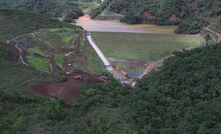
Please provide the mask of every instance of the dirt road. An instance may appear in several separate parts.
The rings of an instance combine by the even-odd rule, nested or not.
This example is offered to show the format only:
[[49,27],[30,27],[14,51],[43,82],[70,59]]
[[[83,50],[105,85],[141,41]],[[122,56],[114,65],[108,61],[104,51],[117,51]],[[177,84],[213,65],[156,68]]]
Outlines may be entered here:
[[[89,70],[87,70],[84,64],[85,64],[85,57],[88,49],[88,45],[85,49],[83,53],[83,57],[81,58],[81,62],[82,66],[86,69],[88,73],[85,73],[78,70],[73,67],[73,64],[76,62],[66,57],[73,53],[78,53],[79,51],[79,46],[80,38],[84,32],[80,32],[77,38],[73,40],[71,44],[67,44],[62,46],[56,47],[52,48],[54,49],[49,49],[43,52],[45,54],[49,61],[50,65],[50,69],[52,73],[63,75],[65,76],[67,80],[63,82],[40,83],[28,87],[28,89],[31,93],[40,95],[46,97],[54,97],[58,98],[58,97],[62,98],[68,103],[70,103],[76,99],[79,93],[79,89],[84,80],[86,80],[90,83],[104,83],[108,81],[109,80],[104,79],[97,75],[91,74]],[[65,71],[62,71],[58,66],[55,61],[52,54],[49,52],[54,51],[57,49],[64,49],[68,46],[74,45],[75,43],[75,49],[70,52],[66,52],[59,55],[64,59],[64,61],[63,66]]]
[[144,76],[151,72],[153,67],[158,63],[162,62],[172,56],[173,56],[175,55],[172,55],[165,57],[155,62],[152,62],[144,71],[142,75],[138,77],[140,79]]
[[220,34],[216,32],[211,29],[210,29],[207,27],[203,28],[211,32],[216,34],[218,37],[217,41],[216,42],[216,43],[220,43],[221,41],[221,35]]

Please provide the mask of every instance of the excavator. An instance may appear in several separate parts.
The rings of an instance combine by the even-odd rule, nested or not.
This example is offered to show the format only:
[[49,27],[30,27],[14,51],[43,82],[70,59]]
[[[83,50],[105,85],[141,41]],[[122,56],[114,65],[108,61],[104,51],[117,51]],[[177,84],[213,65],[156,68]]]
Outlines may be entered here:
[[82,80],[82,76],[78,75],[79,76],[75,76],[74,79]]

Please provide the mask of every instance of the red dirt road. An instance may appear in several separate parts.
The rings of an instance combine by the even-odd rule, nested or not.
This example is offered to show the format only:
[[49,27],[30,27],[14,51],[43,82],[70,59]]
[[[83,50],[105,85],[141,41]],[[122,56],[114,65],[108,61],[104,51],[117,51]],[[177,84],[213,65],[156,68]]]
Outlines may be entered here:
[[162,62],[172,56],[173,56],[175,55],[171,55],[166,57],[165,57],[155,62],[152,62],[144,71],[142,75],[138,77],[140,79],[144,76],[151,72],[153,70],[151,70],[157,63]]

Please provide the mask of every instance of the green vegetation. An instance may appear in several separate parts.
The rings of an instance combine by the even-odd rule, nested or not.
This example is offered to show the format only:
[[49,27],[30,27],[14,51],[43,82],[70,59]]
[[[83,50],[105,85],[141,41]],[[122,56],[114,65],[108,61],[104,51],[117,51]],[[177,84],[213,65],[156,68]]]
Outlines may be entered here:
[[216,34],[209,32],[208,32],[203,35],[207,42],[207,45],[211,45],[216,44],[216,42],[218,38]]
[[[48,67],[49,67],[48,61],[46,61],[45,55],[43,52],[51,48],[50,47],[46,42],[47,41],[54,47],[62,46],[67,44],[71,44],[79,35],[78,31],[68,28],[55,28],[53,29],[41,29],[35,32],[34,33],[35,37],[21,42],[20,46],[26,49],[30,48],[35,54],[35,55],[30,55],[26,56],[29,65],[30,63],[32,67],[33,67],[48,71]],[[66,59],[68,59],[72,61],[76,61],[74,66],[75,68],[84,72],[88,70],[92,73],[95,74],[103,74],[105,71],[101,62],[98,58],[96,54],[90,49],[92,48],[87,48],[90,50],[86,51],[85,51],[87,47],[86,43],[84,41],[83,35],[80,39],[79,44],[79,52],[75,53],[75,47],[76,43],[70,46],[63,48],[58,48],[51,51],[50,52],[55,60],[56,63],[60,69],[64,71],[63,65],[64,61],[64,59],[60,57],[60,55],[66,53],[72,52],[74,53],[66,57]],[[85,57],[84,66],[84,67],[81,64],[84,53],[86,53]],[[24,38],[23,35],[19,38]],[[40,55],[41,56],[37,56],[36,54]],[[39,61],[39,63],[37,62],[35,61]],[[41,65],[38,64],[41,63]],[[85,66],[86,69],[84,69]]]
[[68,16],[64,17],[63,21],[62,19],[63,22],[72,23],[76,23],[74,19],[70,17],[66,17]]
[[180,34],[196,34],[200,32],[205,26],[209,24],[209,23],[203,20],[197,19],[189,19],[191,20],[186,20],[181,23],[175,31],[175,33]]
[[88,52],[86,56],[87,61],[88,69],[90,69],[91,72],[95,74],[101,75],[105,72],[107,71],[105,70],[102,63],[94,51],[93,48],[90,47],[88,50]]
[[141,34],[119,33],[99,33],[95,32],[97,33],[92,33],[92,36],[95,41],[105,54],[108,57],[112,57],[118,59],[130,60],[141,61],[156,61],[162,58],[170,55],[174,51],[182,50],[183,49],[192,47],[195,48],[201,46],[202,40],[200,37],[195,36],[181,35],[179,36],[175,35],[171,36],[171,35],[145,34]]
[[92,19],[96,17],[98,15],[102,13],[108,5],[109,4],[109,0],[105,0],[101,5],[96,8],[92,9],[90,13],[90,15]]
[[159,71],[155,72],[150,76],[145,77],[139,81],[137,86],[131,91],[124,87],[111,77],[108,77],[109,82],[102,84],[91,84],[85,83],[82,87],[80,95],[76,101],[71,104],[67,105],[60,99],[44,99],[38,96],[28,94],[25,88],[31,84],[42,81],[61,80],[60,77],[50,74],[37,71],[16,63],[12,63],[7,60],[8,56],[8,51],[0,45],[0,61],[4,64],[0,64],[1,69],[0,102],[1,117],[0,120],[1,125],[0,130],[1,133],[33,133],[31,132],[42,133],[48,130],[48,133],[78,133],[82,134],[101,133],[138,133],[142,134],[151,133],[188,133],[193,134],[200,133],[204,133],[212,134],[220,132],[221,105],[220,96],[220,77],[221,73],[220,68],[221,58],[221,44],[195,49],[183,52],[175,52],[175,56],[166,61]]
[[153,69],[155,69],[163,66],[163,62],[158,62],[154,67]]
[[[94,18],[99,15],[103,13],[104,11],[124,15],[120,20],[120,21],[132,24],[141,23],[153,23],[159,25],[180,25],[180,27],[177,31],[177,33],[185,33],[192,34],[199,33],[202,28],[205,24],[201,24],[206,20],[211,23],[211,17],[214,19],[219,17],[221,13],[220,7],[221,5],[221,0],[105,0],[105,2],[98,7],[93,10],[90,14],[92,18]],[[192,18],[198,18],[197,24],[195,24],[195,19],[192,20]],[[144,13],[150,14],[148,15]],[[192,27],[189,29],[187,28]],[[217,26],[220,27],[220,25]]]
[[84,13],[88,13],[92,7],[96,7],[95,8],[99,6],[99,4],[95,4],[94,2],[82,2],[84,3],[80,3],[82,4],[81,7]]
[[47,71],[50,71],[49,67],[49,63],[47,58],[42,58],[32,55],[29,54],[25,56],[26,59],[29,65],[35,68]]
[[79,29],[80,31],[80,27],[77,27],[73,25],[63,23],[56,19],[51,19],[37,13],[20,10],[14,9],[0,9],[0,36],[0,41],[2,41],[3,42],[13,38],[21,34],[30,33],[31,33],[35,30],[41,29],[44,28],[55,28],[66,27],[70,28]]
[[[177,51],[173,53],[175,55],[164,62],[160,68],[150,76],[146,76],[138,82],[134,89],[124,86],[111,77],[107,75],[109,82],[101,84],[89,84],[86,82],[82,85],[79,97],[71,104],[65,104],[63,100],[56,98],[46,99],[36,95],[32,95],[25,89],[29,86],[40,82],[65,81],[64,77],[40,71],[8,60],[11,56],[15,55],[13,50],[10,52],[0,43],[0,104],[0,134],[8,133],[12,134],[45,133],[53,134],[58,133],[101,134],[105,133],[110,134],[118,134],[124,133],[129,134],[164,133],[168,134],[175,133],[202,134],[219,134],[221,126],[220,122],[221,116],[221,72],[220,68],[221,64],[221,44],[214,44],[204,47],[182,52]],[[146,57],[153,60],[169,54],[173,51],[188,47],[198,47],[202,41],[197,36],[172,36],[141,34],[136,35],[130,34],[92,33],[96,42],[101,42],[105,40],[106,44],[100,44],[104,47],[104,52],[110,55],[123,56],[133,59],[138,56],[131,52],[132,50],[140,55],[147,54]],[[30,22],[26,11],[8,10],[1,10],[0,19],[6,21],[1,21],[0,42],[6,41],[23,33],[31,33],[35,25],[26,25]],[[41,51],[50,48],[45,42],[46,39],[54,46],[58,46],[62,43],[70,42],[68,34],[70,32],[61,28],[57,29],[40,30],[34,33],[38,38],[23,42],[22,47],[26,48],[33,47],[36,53],[42,54]],[[217,4],[216,0],[201,0],[191,1],[184,1],[188,3],[197,2],[199,11],[213,11],[204,15],[219,15],[220,11],[217,8],[213,10],[213,1]],[[47,24],[43,18],[39,18],[32,23],[36,23],[36,31],[40,28],[63,27],[67,24],[49,19]],[[174,0],[170,1],[158,1],[142,0],[143,3],[152,3],[153,7],[158,2],[163,5],[177,4]],[[24,16],[23,20],[16,21],[13,17],[17,14],[22,12]],[[26,55],[31,62],[34,60],[41,62],[47,62],[30,55]],[[167,10],[165,8],[159,9],[167,13],[180,8],[171,5],[172,9]],[[138,6],[140,1],[131,0],[125,1],[131,5]],[[97,58],[88,53],[86,59],[97,62]],[[86,48],[81,37],[81,53]],[[118,47],[110,43],[120,43]],[[33,46],[42,44],[42,46],[36,48]],[[79,61],[81,55],[75,58]],[[153,54],[147,52],[155,50]],[[78,65],[81,69],[81,64],[75,64],[74,66]],[[74,26],[67,25],[69,27],[74,28]],[[32,16],[37,14],[30,13]],[[205,8],[199,8],[205,5]],[[11,47],[8,44],[4,46]],[[42,69],[47,66],[41,66]],[[24,18],[28,20],[24,22]],[[33,43],[28,46],[31,41]],[[143,45],[147,43],[151,45]],[[139,59],[145,58],[141,56]],[[79,32],[79,29],[74,30]],[[23,35],[22,38],[28,35]],[[147,6],[148,9],[152,7]]]
[[119,20],[122,22],[125,22],[131,24],[136,24],[141,23],[142,19],[135,15],[134,13],[130,12],[128,13],[123,17]]
[[[70,44],[78,35],[77,31],[73,29],[67,28],[56,28],[52,29],[41,29],[37,31],[35,33],[34,32],[35,38],[30,39],[35,41],[34,42],[36,43],[31,45],[33,46],[29,46],[33,52],[38,54],[42,56],[44,56],[46,55],[42,53],[46,50],[50,48],[46,42],[47,41],[54,47],[61,46],[66,44]],[[57,49],[50,52],[53,56],[55,60],[56,63],[60,69],[64,71],[63,65],[64,61],[59,55],[62,53],[73,51],[73,48],[66,48],[62,49]],[[31,63],[33,67],[38,68],[38,63],[32,64],[35,61],[28,60],[28,62],[30,65]],[[43,64],[42,62],[42,66],[48,66],[48,62],[47,64]],[[43,60],[44,58],[34,57],[36,58]],[[35,56],[33,54],[32,57],[33,57]],[[30,42],[30,40],[28,41]]]
[[[1,43],[0,46],[0,63],[1,61],[0,68],[1,68],[0,73],[0,78],[1,76],[0,83],[1,83],[0,88],[0,114],[2,118],[0,120],[0,133],[25,133],[22,131],[28,131],[33,132],[33,128],[31,126],[33,125],[35,119],[43,117],[40,113],[44,110],[46,111],[47,108],[44,103],[46,103],[47,100],[39,96],[34,96],[27,92],[26,87],[27,87],[33,84],[41,82],[62,81],[64,80],[64,77],[58,76],[53,74],[41,72],[26,66],[17,63],[11,62],[7,59],[10,57],[9,52]],[[26,129],[30,124],[30,130]],[[34,119],[34,120],[30,121],[30,119]],[[44,117],[44,112],[43,115]]]
[[64,71],[63,65],[64,61],[63,58],[56,56],[54,56],[55,61],[59,68]]
[[[219,51],[221,50],[220,43],[219,45],[202,48],[195,49],[184,53],[180,52],[175,53],[176,56],[171,58],[165,62],[163,67],[160,72],[152,74],[150,77],[145,77],[138,85],[134,90],[137,97],[134,101],[140,102],[134,105],[137,110],[139,114],[145,116],[147,118],[140,118],[139,123],[143,129],[143,132],[154,133],[172,133],[176,132],[181,133],[219,133],[220,131],[220,123],[219,125],[220,111],[217,109],[221,109],[220,104],[220,88],[218,83],[220,71],[218,69],[220,57]],[[139,97],[140,93],[141,94],[146,97]],[[149,125],[145,124],[148,122]],[[143,103],[146,101],[148,103]]]
[[220,17],[215,21],[211,22],[211,25],[210,23],[209,28],[220,34],[221,34],[221,17]]
[[[47,41],[54,47],[61,46],[66,44],[70,44],[78,35],[78,30],[67,28],[58,28],[54,29],[41,29],[35,32],[34,33],[35,37],[30,40],[34,40],[35,44],[28,47],[31,47],[31,50],[43,56],[45,55],[42,52],[50,48],[50,46],[45,42]],[[55,50],[57,51],[61,51],[60,48],[59,50]]]
[[56,17],[69,16],[74,13],[78,16],[82,16],[83,14],[82,10],[78,7],[78,4],[73,3],[69,3],[68,0],[31,0],[15,0],[17,1],[9,0],[1,0],[0,7],[1,8],[12,8],[29,10],[37,12],[44,15],[52,17]]
[[220,0],[197,0],[195,1],[191,0],[187,1],[173,0],[166,1],[158,0],[112,0],[105,0],[110,3],[109,4],[106,8],[110,11],[117,13],[125,14],[129,11],[131,11],[135,14],[140,14],[146,11],[153,15],[157,17],[156,19],[169,19],[172,15],[176,15],[179,19],[188,18],[199,16],[201,17],[216,16],[220,15],[220,11],[219,7],[221,4]]
[[83,68],[80,62],[75,62],[73,66],[75,66],[73,67],[84,72],[88,72],[84,69],[86,68]]

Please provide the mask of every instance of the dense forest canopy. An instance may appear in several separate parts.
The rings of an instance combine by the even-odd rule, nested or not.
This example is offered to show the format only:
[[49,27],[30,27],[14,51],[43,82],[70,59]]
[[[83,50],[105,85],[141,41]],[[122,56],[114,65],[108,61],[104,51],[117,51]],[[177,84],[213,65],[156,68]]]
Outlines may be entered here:
[[56,19],[52,19],[40,14],[33,12],[23,10],[13,9],[0,9],[0,42],[5,42],[8,40],[21,34],[30,33],[36,30],[44,28],[57,28],[62,27],[77,28],[76,26],[69,24],[67,24],[63,23]]
[[78,5],[74,3],[67,0],[15,0],[1,0],[0,3],[0,8],[13,8],[29,10],[38,12],[39,13],[52,17],[62,17],[74,12],[79,16],[82,16],[83,14],[82,10],[78,7]]
[[108,3],[107,7],[106,5],[107,10],[117,13],[121,13],[124,14],[128,12],[132,12],[136,14],[140,14],[145,11],[149,12],[150,14],[160,18],[161,20],[162,18],[166,19],[170,18],[174,13],[179,19],[186,18],[200,16],[204,17],[213,16],[219,16],[221,13],[221,1],[219,0],[107,0],[102,4]]
[[[31,133],[58,133],[101,134],[105,133],[110,134],[116,133],[139,134],[160,134],[186,133],[195,134],[217,134],[221,133],[221,70],[221,44],[214,44],[204,47],[182,52],[174,52],[174,56],[165,61],[163,66],[156,71],[140,80],[134,89],[120,84],[113,77],[106,74],[109,81],[103,84],[90,84],[86,82],[82,85],[79,97],[72,104],[66,104],[61,98],[54,98],[46,99],[39,96],[28,93],[26,89],[29,86],[40,82],[65,81],[65,77],[39,71],[35,69],[10,61],[10,54],[17,52],[10,45],[4,42],[22,33],[28,33],[41,28],[66,27],[73,28],[80,28],[75,26],[63,23],[59,21],[45,17],[36,13],[13,9],[0,9],[0,16],[0,84],[0,133],[16,133],[20,134]],[[113,4],[110,4],[116,0],[107,0],[98,8],[97,13],[107,8],[124,14],[128,11],[134,16],[139,17],[138,13],[148,10],[148,12],[158,17],[166,18],[170,15],[158,13],[165,11],[170,14],[170,12],[177,12],[177,17],[182,18],[190,18],[187,16],[207,16],[220,15],[220,1],[216,0],[199,0],[179,1],[141,0],[137,1],[133,0],[117,0],[122,3],[126,3],[125,9],[115,9]],[[185,6],[181,8],[165,9],[162,5],[171,5],[172,3],[177,5],[185,3],[190,6]],[[193,23],[205,23],[195,17]],[[132,5],[138,8],[141,10],[132,9]],[[159,7],[159,12],[154,7]],[[184,27],[189,24],[186,21]],[[196,12],[191,11],[196,8]],[[13,0],[7,1],[13,3]],[[181,11],[192,10],[188,12]],[[195,1],[197,5],[193,4]]]
[[[98,15],[102,13],[103,11],[107,11],[115,13],[125,15],[119,20],[130,24],[143,23],[151,23],[159,25],[178,25],[186,20],[185,24],[181,24],[182,26],[178,28],[177,33],[187,34],[194,34],[199,33],[205,25],[208,25],[211,19],[211,18],[216,19],[221,15],[221,0],[106,0],[100,6],[94,9],[90,13],[91,17],[94,18]],[[200,24],[196,26],[192,29],[187,29],[183,28],[184,25],[190,27],[194,24],[190,22],[197,22],[194,20],[199,20]]]
[[174,52],[176,56],[171,58],[165,62],[163,67],[158,71],[140,80],[136,88],[132,90],[123,86],[111,77],[108,77],[109,82],[104,84],[91,84],[86,83],[82,86],[80,95],[77,100],[70,105],[65,104],[61,99],[45,99],[28,93],[25,89],[30,84],[42,81],[59,80],[63,79],[52,75],[30,69],[27,67],[8,61],[8,51],[4,47],[0,45],[0,54],[1,68],[0,76],[5,79],[1,79],[0,94],[0,108],[1,112],[0,125],[0,133],[32,133],[33,131],[41,133],[45,132],[52,133],[78,133],[82,134],[89,133],[106,133],[110,134],[115,133],[137,133],[141,134],[152,133],[190,133],[194,134],[199,133],[216,134],[220,133],[221,123],[220,125],[221,113],[221,90],[220,79],[221,72],[220,70],[221,44],[200,48],[184,52]]

